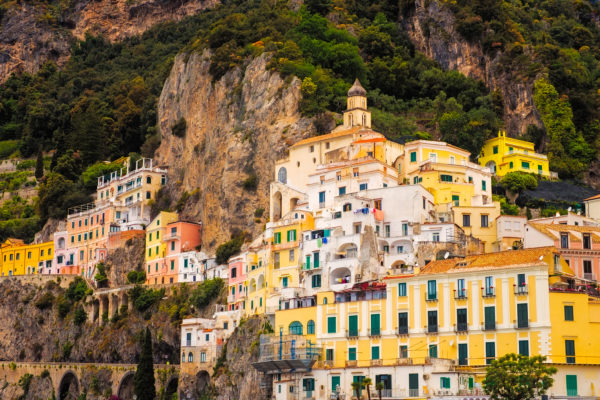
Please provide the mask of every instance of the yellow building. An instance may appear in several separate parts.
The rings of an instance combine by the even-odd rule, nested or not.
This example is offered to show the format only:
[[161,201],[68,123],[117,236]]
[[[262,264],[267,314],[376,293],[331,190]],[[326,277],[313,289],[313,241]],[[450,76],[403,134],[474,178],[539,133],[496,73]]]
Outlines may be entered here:
[[178,220],[178,214],[174,212],[169,212],[161,211],[146,228],[146,238],[145,257],[147,284],[157,284],[161,283],[161,278],[166,272],[166,265],[164,259],[166,252],[166,248],[167,242],[163,241],[167,231],[167,225]]
[[[391,276],[380,282],[362,283],[347,291],[318,293],[315,306],[276,311],[274,328],[276,335],[302,335],[321,351],[319,357],[310,357],[305,363],[317,361],[309,371],[298,370],[296,380],[313,379],[312,383],[296,390],[310,391],[314,388],[323,388],[322,398],[329,398],[338,389],[349,397],[352,383],[369,376],[373,382],[383,382],[389,398],[426,397],[442,393],[446,395],[481,395],[481,382],[485,374],[485,367],[494,359],[509,353],[546,356],[558,369],[551,393],[557,396],[599,396],[600,388],[594,386],[600,377],[600,344],[595,337],[600,319],[600,290],[577,284],[568,265],[553,247],[510,251],[431,262],[415,275]],[[284,378],[275,378],[275,385],[284,384]]]
[[468,206],[452,207],[453,222],[464,230],[465,234],[470,235],[480,240],[484,246],[484,252],[493,252],[494,246],[498,239],[497,219],[500,215],[501,211],[499,202],[493,202],[493,203],[480,206]]
[[498,137],[486,141],[479,156],[478,161],[480,165],[488,167],[492,172],[501,177],[511,172],[517,172],[534,173],[549,178],[555,178],[558,176],[549,170],[549,164],[547,156],[536,152],[533,143],[518,139],[507,137],[505,131],[499,131]]
[[247,314],[265,314],[266,308],[268,293],[267,282],[270,281],[269,276],[272,272],[269,267],[267,249],[263,247],[251,247],[246,254],[246,265],[248,266],[247,279],[247,297],[245,310]]
[[42,268],[50,269],[52,264],[54,245],[54,241],[37,244],[32,244],[26,245],[22,240],[9,238],[0,246],[1,274],[3,276],[34,274],[39,273]]

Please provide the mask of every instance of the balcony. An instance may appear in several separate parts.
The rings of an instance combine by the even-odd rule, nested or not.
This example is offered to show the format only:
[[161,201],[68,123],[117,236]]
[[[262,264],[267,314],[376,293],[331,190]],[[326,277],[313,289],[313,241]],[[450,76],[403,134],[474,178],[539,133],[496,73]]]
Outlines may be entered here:
[[230,303],[234,303],[235,301],[235,295],[231,295],[231,294],[227,296],[227,302]]
[[438,302],[437,293],[428,293],[427,295],[426,293],[425,300],[427,302]]
[[398,334],[400,336],[408,335],[409,333],[409,331],[408,326],[400,326],[398,329],[397,335]]
[[467,300],[468,298],[466,289],[462,289],[462,291],[460,290],[454,290],[454,296],[455,300]]
[[359,331],[357,330],[347,330],[346,333],[346,337],[349,338],[358,338],[359,334]]
[[375,360],[370,360],[370,365],[373,366],[382,366],[382,360],[380,359],[373,359]]
[[480,328],[484,331],[491,331],[496,330],[496,326],[495,322],[487,322],[483,324],[482,323],[482,328]]
[[496,296],[495,289],[492,285],[492,287],[488,287],[486,288],[482,287],[481,289],[483,298],[495,298]]
[[345,365],[347,368],[350,367],[357,367],[357,360],[346,360]]
[[437,334],[438,332],[438,325],[430,325],[425,327],[425,333],[428,334]]
[[381,330],[379,329],[375,329],[373,330],[369,330],[368,332],[368,336],[371,337],[380,337],[381,335]]
[[514,294],[518,296],[521,295],[527,295],[528,293],[528,288],[527,284],[522,284],[518,285],[513,285],[514,287]]
[[514,323],[515,330],[516,329],[525,329],[529,328],[529,320],[520,320]]
[[459,323],[454,325],[454,329],[456,333],[466,333],[468,330],[468,324],[466,323]]
[[395,364],[399,366],[409,365],[413,365],[413,359],[411,358],[399,358],[397,359]]
[[595,280],[593,273],[584,273],[584,276],[583,276],[585,280]]

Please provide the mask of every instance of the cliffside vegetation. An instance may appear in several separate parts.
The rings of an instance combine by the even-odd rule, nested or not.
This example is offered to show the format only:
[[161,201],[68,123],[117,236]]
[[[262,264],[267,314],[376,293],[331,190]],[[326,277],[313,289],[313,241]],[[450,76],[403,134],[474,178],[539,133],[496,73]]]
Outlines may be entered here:
[[[32,157],[43,151],[54,150],[52,160],[42,179],[37,213],[43,223],[49,217],[64,217],[67,207],[90,200],[87,195],[94,188],[95,178],[107,170],[97,162],[134,153],[151,156],[160,142],[156,118],[157,99],[176,53],[211,49],[212,55],[211,73],[215,79],[264,51],[273,54],[269,66],[287,76],[295,75],[302,80],[301,112],[317,118],[317,126],[326,126],[331,112],[344,110],[346,91],[357,76],[368,90],[375,128],[397,141],[434,137],[468,149],[476,157],[485,139],[493,135],[502,124],[502,96],[496,92],[489,92],[483,84],[453,71],[446,71],[416,51],[397,19],[412,6],[410,1],[377,0],[372,2],[312,0],[297,8],[287,1],[233,0],[175,23],[159,24],[141,35],[116,43],[90,35],[72,46],[70,59],[62,70],[48,61],[37,74],[13,76],[0,87],[0,148],[9,148],[25,157]],[[564,177],[577,177],[595,156],[600,131],[598,99],[597,24],[594,7],[585,1],[558,0],[546,1],[540,10],[526,2],[524,6],[492,0],[466,0],[450,5],[456,13],[459,31],[470,40],[481,42],[489,52],[503,51],[504,67],[531,79],[546,74],[536,85],[536,100],[547,132],[532,128],[529,133],[531,139],[541,144],[547,134],[552,165]],[[185,135],[183,122],[172,129],[174,134]]]

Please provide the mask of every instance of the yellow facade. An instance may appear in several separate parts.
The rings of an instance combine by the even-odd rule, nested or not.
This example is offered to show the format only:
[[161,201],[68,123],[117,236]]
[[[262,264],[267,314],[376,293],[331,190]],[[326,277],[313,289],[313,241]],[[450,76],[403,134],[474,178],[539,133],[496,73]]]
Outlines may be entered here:
[[246,284],[247,286],[247,298],[245,304],[245,310],[247,314],[264,314],[266,311],[266,307],[268,291],[267,282],[269,282],[269,271],[266,254],[266,249],[260,249],[256,251],[249,251],[246,257],[246,264],[248,267]]
[[511,172],[517,172],[534,173],[546,177],[551,177],[551,173],[549,169],[549,163],[546,155],[540,154],[535,152],[534,144],[523,140],[507,137],[505,131],[500,131],[497,137],[486,141],[479,156],[478,161],[480,165],[489,167],[496,175],[501,177]]
[[494,251],[494,243],[497,242],[497,219],[500,215],[500,206],[499,202],[493,202],[492,204],[484,206],[476,206],[452,207],[453,217],[453,221],[464,230],[465,234],[473,236],[483,242],[484,246],[484,251],[487,253]]
[[54,249],[54,242],[48,242],[37,244],[26,245],[21,240],[13,239],[7,239],[0,248],[1,272],[2,276],[37,274],[41,267],[50,267],[52,262]]
[[166,234],[167,225],[178,220],[178,214],[174,212],[167,212],[163,211],[158,214],[146,228],[145,249],[145,258],[147,279],[147,283],[153,283],[156,276],[161,273],[162,261],[166,254],[166,250],[167,242],[162,240]]

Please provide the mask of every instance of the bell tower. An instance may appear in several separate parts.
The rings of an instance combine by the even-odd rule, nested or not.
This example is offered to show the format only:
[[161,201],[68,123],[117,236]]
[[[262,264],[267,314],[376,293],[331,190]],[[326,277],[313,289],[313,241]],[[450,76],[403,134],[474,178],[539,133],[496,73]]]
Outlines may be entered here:
[[344,113],[344,127],[351,128],[357,126],[361,126],[365,128],[371,128],[371,114],[367,109],[367,94],[365,89],[363,88],[358,79],[357,78],[348,92],[347,105],[347,109]]

